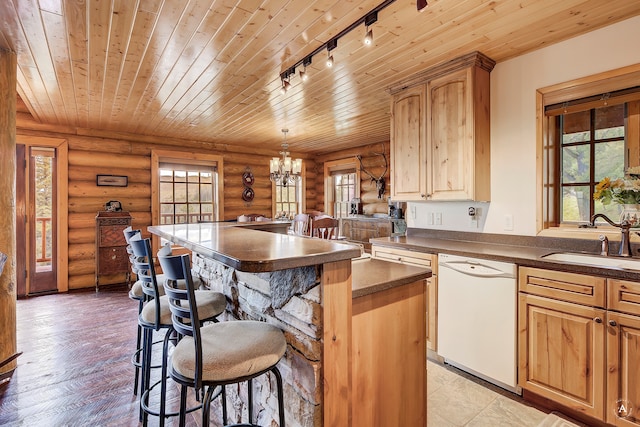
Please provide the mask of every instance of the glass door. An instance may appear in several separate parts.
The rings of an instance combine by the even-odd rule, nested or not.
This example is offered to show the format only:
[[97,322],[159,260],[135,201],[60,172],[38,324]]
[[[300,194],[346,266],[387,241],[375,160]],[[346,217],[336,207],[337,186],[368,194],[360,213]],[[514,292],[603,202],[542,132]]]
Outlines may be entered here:
[[18,265],[18,296],[57,292],[56,231],[56,149],[49,147],[25,147],[19,144],[16,151],[17,159],[16,189],[24,189],[24,196],[17,197],[17,249],[24,255],[25,265]]

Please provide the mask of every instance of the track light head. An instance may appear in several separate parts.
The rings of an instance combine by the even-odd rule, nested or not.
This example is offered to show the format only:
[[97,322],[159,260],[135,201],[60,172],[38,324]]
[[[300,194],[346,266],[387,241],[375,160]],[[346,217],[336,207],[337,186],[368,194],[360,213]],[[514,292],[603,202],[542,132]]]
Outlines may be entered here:
[[427,0],[417,0],[417,10],[419,11],[423,11],[428,5],[428,4]]
[[369,29],[366,34],[363,40],[365,45],[372,45],[373,43],[373,34],[371,29]]
[[368,27],[375,23],[378,19],[377,11],[375,11],[365,16],[364,21],[365,26]]
[[334,60],[332,55],[330,55],[327,60],[326,63],[327,67],[332,67],[334,63]]
[[308,80],[308,76],[305,70],[300,70],[299,75],[300,75],[300,79],[304,82]]

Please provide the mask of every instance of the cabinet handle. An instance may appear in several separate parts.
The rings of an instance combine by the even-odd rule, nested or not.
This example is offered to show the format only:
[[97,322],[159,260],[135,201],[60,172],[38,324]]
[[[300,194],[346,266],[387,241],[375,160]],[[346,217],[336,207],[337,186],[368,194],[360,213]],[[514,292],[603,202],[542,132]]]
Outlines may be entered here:
[[609,325],[614,327],[617,326],[617,322],[613,320],[610,320],[609,323]]
[[602,323],[602,319],[599,317],[597,317],[593,320],[597,323]]
[[427,199],[427,195],[423,194],[421,194],[421,198],[425,199],[426,197]]

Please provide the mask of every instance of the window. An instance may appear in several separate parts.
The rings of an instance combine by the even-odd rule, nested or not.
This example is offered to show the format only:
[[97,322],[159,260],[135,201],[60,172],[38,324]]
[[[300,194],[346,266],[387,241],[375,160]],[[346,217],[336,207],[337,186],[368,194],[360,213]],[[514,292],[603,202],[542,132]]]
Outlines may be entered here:
[[604,205],[599,201],[594,201],[592,196],[595,189],[595,185],[605,177],[620,178],[624,177],[625,153],[625,119],[626,103],[617,105],[591,109],[557,116],[559,133],[559,160],[558,180],[561,188],[559,200],[560,223],[576,223],[587,222],[596,213],[602,213],[614,219],[619,213],[616,205]]
[[331,161],[325,162],[324,166],[325,188],[325,211],[336,218],[347,217],[350,212],[350,203],[352,199],[360,197],[360,180],[356,161],[352,159],[343,159],[341,160]]
[[214,198],[216,183],[216,167],[184,164],[160,163],[159,168],[160,181],[159,188],[160,210],[160,224],[171,224],[194,223],[205,221],[213,221],[217,220],[214,214]]
[[[200,221],[217,221],[223,217],[223,194],[220,183],[224,182],[223,169],[223,158],[220,156],[198,153],[163,150],[152,150],[151,158],[152,224],[169,224],[192,223]],[[154,254],[159,248],[159,239],[153,235],[153,248]]]
[[575,229],[576,224],[588,222],[593,214],[602,213],[617,221],[620,211],[617,205],[604,205],[592,199],[595,186],[603,177],[621,178],[627,168],[640,165],[640,87],[636,86],[640,78],[640,64],[539,89],[537,95],[537,118],[539,199],[538,230],[557,229],[562,233],[561,227],[566,226]]
[[298,180],[295,180],[293,184],[283,185],[280,183],[274,183],[273,189],[274,193],[274,210],[275,208],[274,216],[280,218],[284,217],[291,218],[302,211],[300,200],[302,200],[302,195],[301,191],[302,187],[302,179]]
[[350,201],[355,198],[356,190],[356,171],[342,171],[333,173],[332,176],[334,191],[334,218],[340,218],[347,217],[350,212]]

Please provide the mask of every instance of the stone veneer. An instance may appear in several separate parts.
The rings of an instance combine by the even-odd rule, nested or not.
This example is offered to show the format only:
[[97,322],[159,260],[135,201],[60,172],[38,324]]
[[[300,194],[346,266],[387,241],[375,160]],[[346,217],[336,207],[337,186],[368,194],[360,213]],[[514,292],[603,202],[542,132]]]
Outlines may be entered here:
[[[230,319],[249,319],[265,321],[278,327],[284,332],[288,344],[286,353],[278,366],[283,378],[286,424],[291,427],[320,427],[322,423],[322,378],[321,374],[322,346],[322,315],[320,278],[321,266],[305,267],[265,273],[244,273],[195,253],[192,258],[194,278],[199,277],[211,289],[223,293],[227,299],[227,310],[222,321]],[[253,380],[254,400],[254,423],[272,427],[278,425],[277,393],[275,379],[270,373]],[[247,422],[247,407],[246,384],[227,386],[227,407],[229,411],[229,423]],[[222,415],[218,398],[212,405],[214,414]]]

